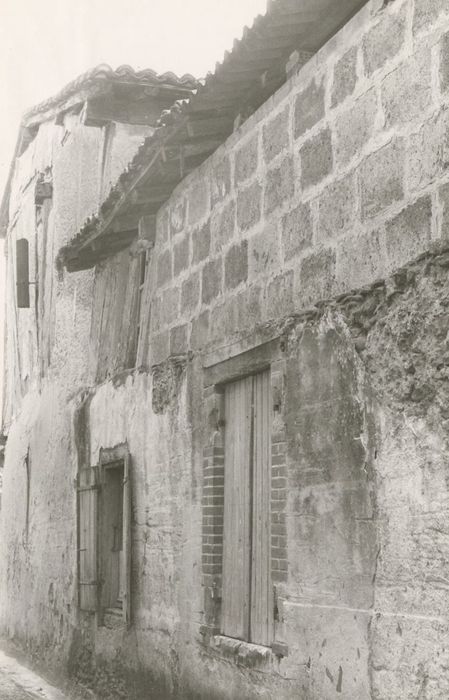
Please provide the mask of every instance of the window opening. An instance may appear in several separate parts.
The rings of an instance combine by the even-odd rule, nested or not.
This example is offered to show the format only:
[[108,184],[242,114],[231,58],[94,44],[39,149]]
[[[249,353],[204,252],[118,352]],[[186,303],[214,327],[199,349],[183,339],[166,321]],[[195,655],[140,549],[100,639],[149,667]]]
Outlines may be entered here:
[[78,553],[79,579],[79,603],[82,610],[99,613],[99,622],[104,623],[105,613],[109,612],[120,616],[128,626],[131,620],[131,503],[130,460],[126,445],[120,445],[114,448],[100,450],[100,461],[98,466],[82,468],[78,476]]
[[123,554],[123,505],[124,497],[123,492],[124,470],[123,460],[110,464],[104,465],[103,470],[101,489],[99,540],[100,558],[101,606],[104,610],[113,609],[123,610],[124,563]]

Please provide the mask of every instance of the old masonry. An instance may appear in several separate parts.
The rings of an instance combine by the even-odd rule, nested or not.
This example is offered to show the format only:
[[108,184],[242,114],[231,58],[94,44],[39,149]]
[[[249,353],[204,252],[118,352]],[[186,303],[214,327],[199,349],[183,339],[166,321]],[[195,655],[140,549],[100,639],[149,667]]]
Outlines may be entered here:
[[208,700],[406,700],[448,700],[449,689],[449,3],[445,0],[273,0],[207,79],[99,66],[24,115],[0,215],[6,254],[6,331],[2,443],[4,462],[0,541],[0,633],[23,647],[30,656],[104,698]]

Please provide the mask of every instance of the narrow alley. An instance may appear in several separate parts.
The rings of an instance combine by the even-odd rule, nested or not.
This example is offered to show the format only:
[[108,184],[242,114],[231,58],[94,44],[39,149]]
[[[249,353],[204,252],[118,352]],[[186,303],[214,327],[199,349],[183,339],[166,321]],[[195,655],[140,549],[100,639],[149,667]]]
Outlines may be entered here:
[[0,700],[28,700],[32,699],[47,700],[69,700],[67,696],[46,681],[38,675],[21,664],[18,660],[11,656],[0,650]]

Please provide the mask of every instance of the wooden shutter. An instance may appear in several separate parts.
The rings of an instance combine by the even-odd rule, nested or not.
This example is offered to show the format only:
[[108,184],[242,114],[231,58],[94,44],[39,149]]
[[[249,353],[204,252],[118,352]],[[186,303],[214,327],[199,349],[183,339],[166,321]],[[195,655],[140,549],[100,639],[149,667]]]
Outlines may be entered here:
[[132,564],[131,557],[132,548],[131,537],[131,511],[132,507],[131,500],[130,459],[129,451],[124,455],[123,486],[123,557],[125,566],[124,579],[123,604],[123,613],[124,621],[128,627],[131,623],[131,568]]
[[253,436],[252,487],[252,524],[251,583],[251,596],[250,639],[256,643],[269,646],[272,642],[273,606],[270,561],[271,532],[270,523],[271,469],[271,384],[270,371],[254,375],[253,396],[253,419],[254,425]]
[[78,548],[79,556],[79,606],[81,610],[96,611],[98,603],[97,558],[97,473],[96,466],[80,469],[78,476],[78,528],[79,544]]
[[250,581],[250,473],[249,469],[252,415],[252,377],[228,384],[225,389],[225,453],[224,476],[224,523],[222,632],[226,635],[244,640],[248,640],[250,607],[249,593]]
[[16,274],[17,296],[17,304],[18,308],[30,308],[29,279],[29,244],[27,239],[21,238],[16,241]]

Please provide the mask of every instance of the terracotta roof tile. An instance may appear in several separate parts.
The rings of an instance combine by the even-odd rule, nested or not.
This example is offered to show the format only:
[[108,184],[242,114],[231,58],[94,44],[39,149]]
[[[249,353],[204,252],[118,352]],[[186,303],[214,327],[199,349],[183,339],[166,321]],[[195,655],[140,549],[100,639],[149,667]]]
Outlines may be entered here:
[[199,83],[191,74],[186,74],[180,77],[171,72],[160,74],[151,69],[135,70],[130,65],[121,65],[115,70],[106,64],[101,64],[74,79],[55,95],[36,105],[24,114],[23,120],[25,124],[34,117],[62,104],[72,96],[88,88],[107,83],[124,84],[133,84],[143,86],[167,86],[190,90],[196,89]]

